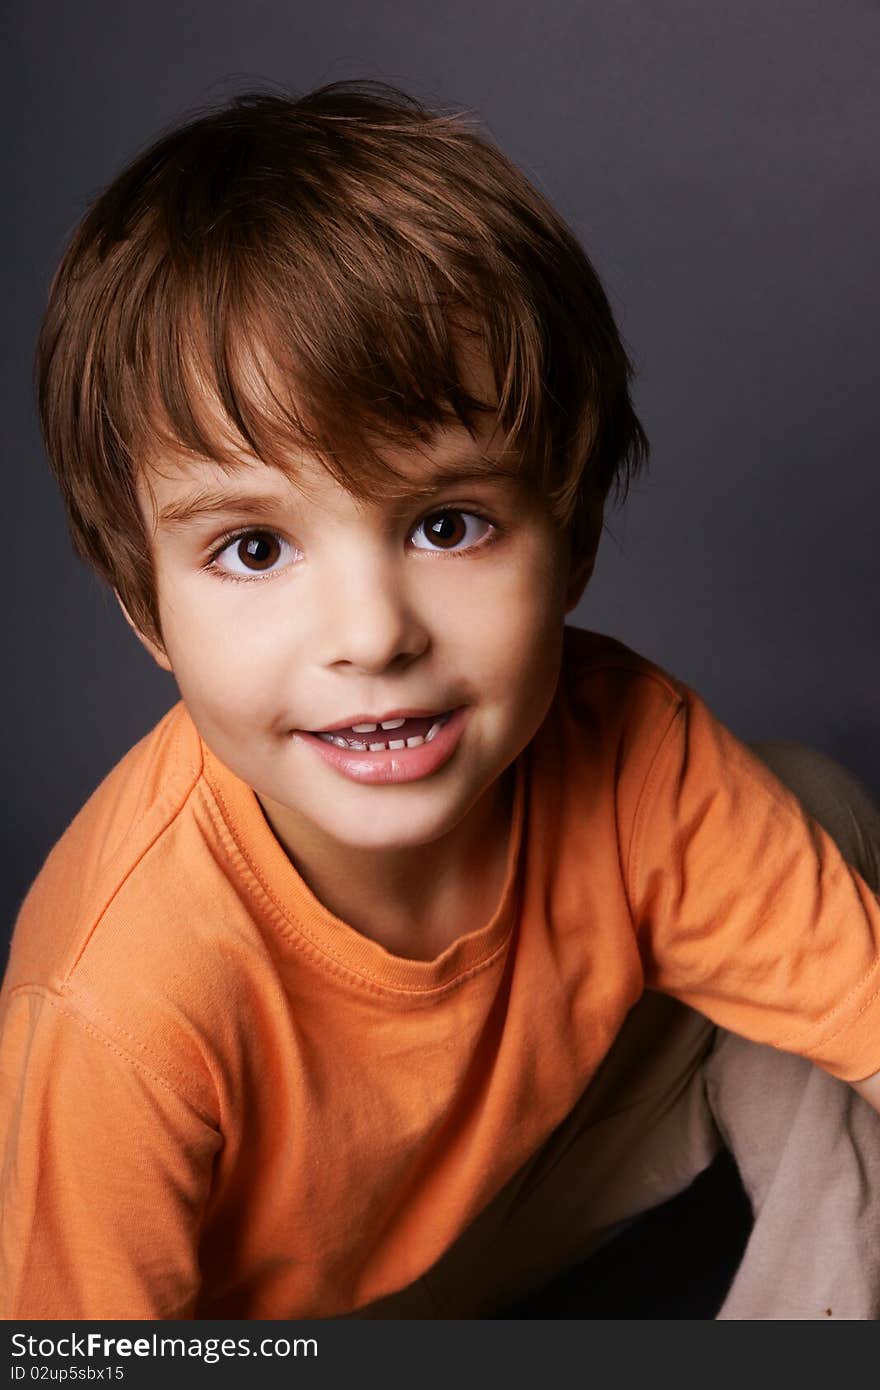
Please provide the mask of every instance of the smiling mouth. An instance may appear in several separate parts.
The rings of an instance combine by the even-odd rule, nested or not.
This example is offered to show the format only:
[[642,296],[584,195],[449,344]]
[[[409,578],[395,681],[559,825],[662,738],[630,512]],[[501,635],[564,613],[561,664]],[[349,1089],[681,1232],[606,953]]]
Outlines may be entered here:
[[386,720],[379,723],[363,723],[340,729],[324,732],[313,731],[313,736],[346,750],[376,752],[419,747],[423,744],[430,743],[455,711],[451,710],[444,713],[418,717],[403,717]]

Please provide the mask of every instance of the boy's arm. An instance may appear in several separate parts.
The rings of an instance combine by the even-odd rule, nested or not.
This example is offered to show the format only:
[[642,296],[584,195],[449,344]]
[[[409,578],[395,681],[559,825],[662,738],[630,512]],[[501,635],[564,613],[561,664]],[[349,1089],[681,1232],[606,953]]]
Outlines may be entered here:
[[6,1319],[92,1319],[185,1318],[193,1316],[199,1288],[198,1241],[220,1134],[186,1097],[186,1078],[170,1079],[155,1067],[147,1047],[106,1037],[96,1022],[77,1013],[64,996],[45,988],[27,986],[8,994],[0,1011],[0,1278],[2,1313]]

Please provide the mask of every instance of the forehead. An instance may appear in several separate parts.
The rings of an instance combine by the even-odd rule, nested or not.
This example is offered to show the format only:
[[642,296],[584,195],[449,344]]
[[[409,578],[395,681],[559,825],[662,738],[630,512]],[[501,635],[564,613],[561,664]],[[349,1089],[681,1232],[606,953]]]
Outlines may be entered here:
[[[282,506],[303,499],[319,506],[341,491],[356,491],[333,477],[325,464],[301,448],[292,448],[282,468],[241,451],[226,460],[200,458],[169,450],[151,460],[139,473],[138,490],[153,529],[169,529],[234,508],[243,509],[256,518]],[[369,479],[367,496],[356,498],[363,505],[401,505],[429,499],[438,489],[462,483],[509,484],[522,476],[520,459],[491,448],[485,439],[471,437],[465,429],[445,431],[428,445],[387,449],[388,479]]]
[[245,466],[258,470],[267,464],[305,491],[313,480],[320,484],[329,473],[358,497],[392,496],[394,481],[417,482],[450,463],[453,455],[507,452],[515,433],[506,434],[501,422],[494,370],[481,323],[466,314],[453,335],[456,373],[465,395],[436,400],[425,411],[406,412],[399,404],[402,394],[383,381],[383,394],[376,396],[379,385],[348,395],[343,377],[335,373],[335,392],[322,394],[301,377],[299,362],[288,362],[257,330],[243,338],[234,336],[231,350],[233,381],[216,376],[217,365],[205,351],[186,353],[180,361],[182,400],[156,385],[146,409],[129,436],[146,491],[183,487],[198,477],[219,486]]
[[[344,458],[331,450],[312,452],[286,429],[274,435],[267,453],[247,443],[231,420],[209,380],[194,365],[195,407],[201,446],[193,439],[179,445],[159,408],[154,425],[156,433],[139,448],[138,492],[142,507],[154,526],[166,519],[177,525],[183,513],[221,511],[228,505],[250,503],[256,515],[262,498],[267,507],[298,499],[328,501],[340,487],[362,505],[401,504],[432,493],[441,485],[477,478],[486,481],[523,477],[523,461],[509,445],[496,412],[489,406],[472,417],[468,428],[455,417],[418,435],[415,428],[402,441],[370,435],[347,449]],[[491,369],[484,351],[475,341],[460,343],[460,357],[468,387],[488,403]],[[274,390],[281,391],[276,368],[260,356],[265,381],[274,380]],[[263,407],[271,404],[262,387],[256,392]]]

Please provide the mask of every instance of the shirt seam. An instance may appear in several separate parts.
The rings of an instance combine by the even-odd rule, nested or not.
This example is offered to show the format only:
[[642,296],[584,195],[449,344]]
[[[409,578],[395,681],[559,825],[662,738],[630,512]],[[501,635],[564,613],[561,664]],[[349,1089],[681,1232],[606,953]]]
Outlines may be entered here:
[[[846,995],[814,1024],[799,1036],[796,1032],[790,1032],[781,1039],[778,1045],[782,1050],[790,1050],[790,1045],[798,1039],[798,1050],[817,1051],[847,1033],[880,997],[880,986],[863,1001],[856,1011],[840,1021],[841,1012],[847,1009],[880,970],[880,958],[876,958],[867,971],[848,991]],[[822,1032],[829,1025],[835,1025],[832,1032]]]
[[598,674],[610,670],[622,670],[638,678],[649,680],[660,687],[677,702],[683,703],[682,689],[684,683],[634,652],[629,660],[623,657],[603,659],[595,664],[591,663],[574,671],[567,677],[575,689],[578,680],[589,676],[594,673]]
[[686,710],[685,700],[677,694],[677,703],[673,709],[653,754],[638,798],[624,864],[624,886],[632,920],[638,926],[634,907],[635,895],[634,890],[642,848],[641,839],[651,797],[659,774],[662,758],[671,734]]
[[[58,995],[48,987],[34,984],[21,984],[9,991],[9,1001],[19,996],[31,996],[42,1000],[62,1016],[69,1020],[115,1055],[139,1070],[151,1080],[188,1106],[212,1129],[217,1130],[216,1117],[211,1115],[204,1106],[171,1080],[120,1045],[116,1039],[106,1033],[70,1000]],[[132,1035],[127,1035],[131,1041],[136,1041]],[[179,1074],[184,1080],[184,1073]]]
[[[69,965],[62,982],[62,988],[67,988],[91,943],[101,922],[124,887],[146,856],[164,835],[168,832],[182,813],[199,782],[202,772],[202,760],[200,756],[198,763],[187,762],[186,767],[191,776],[185,785],[175,796],[171,792],[145,811],[131,827],[129,835],[142,826],[151,814],[156,816],[159,822],[155,832],[143,846],[108,892],[101,906],[95,909],[90,926],[86,929],[75,955]],[[172,755],[176,754],[181,737],[179,722],[172,735]]]
[[[844,997],[823,1014],[821,1018],[807,1029],[789,1030],[771,1044],[784,1051],[793,1051],[805,1056],[818,1051],[838,1039],[857,1024],[861,1017],[880,996],[880,987],[865,999],[856,1012],[841,1018],[842,1014],[860,994],[880,968],[880,958],[875,958],[866,971],[847,991]],[[677,720],[687,712],[687,702],[681,698],[658,744],[639,797],[631,838],[631,854],[628,858],[629,871],[634,885],[641,854],[641,838],[648,809],[649,797],[660,771],[661,758]],[[785,804],[774,790],[773,795],[778,804]],[[628,899],[631,895],[625,876],[625,884]],[[830,1025],[834,1031],[825,1031]]]

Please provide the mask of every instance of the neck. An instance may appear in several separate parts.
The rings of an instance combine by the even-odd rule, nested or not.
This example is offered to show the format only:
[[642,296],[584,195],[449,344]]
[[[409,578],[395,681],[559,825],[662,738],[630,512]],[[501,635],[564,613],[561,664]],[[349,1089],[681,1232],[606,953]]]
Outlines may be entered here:
[[487,924],[499,905],[505,880],[516,771],[511,767],[450,832],[430,844],[378,851],[333,844],[291,830],[282,809],[259,798],[267,820],[294,865],[315,896],[334,915],[393,954],[408,959],[431,960],[459,938]]

